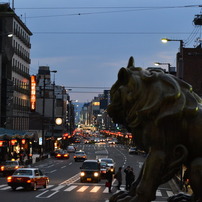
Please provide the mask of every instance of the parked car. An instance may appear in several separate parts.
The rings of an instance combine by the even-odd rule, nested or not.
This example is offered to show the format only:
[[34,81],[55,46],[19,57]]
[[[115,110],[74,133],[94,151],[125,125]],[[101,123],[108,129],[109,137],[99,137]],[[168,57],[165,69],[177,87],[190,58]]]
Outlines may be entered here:
[[7,177],[7,182],[10,187],[14,190],[16,190],[17,187],[22,187],[28,190],[35,190],[40,187],[42,187],[46,188],[49,182],[49,178],[45,175],[44,175],[40,169],[36,168],[20,168],[14,172],[12,176]]
[[58,159],[69,159],[69,153],[65,150],[60,150],[60,151],[56,153],[55,157]]
[[74,158],[75,162],[78,161],[83,161],[87,159],[87,156],[85,152],[81,150],[77,151],[75,151]]
[[130,147],[129,150],[129,154],[138,154],[138,149],[135,147]]
[[4,175],[8,175],[8,174],[10,175],[14,173],[14,171],[18,169],[19,168],[21,168],[25,166],[23,165],[18,161],[14,160],[6,160],[4,164],[0,166],[0,172]]
[[80,182],[99,182],[101,179],[100,167],[100,163],[96,160],[85,160],[80,168],[81,169],[80,176]]
[[99,160],[100,164],[102,162],[106,162],[107,166],[107,169],[111,167],[114,167],[112,169],[114,170],[111,172],[115,173],[115,163],[113,159],[111,158],[100,158]]
[[69,153],[73,153],[77,150],[76,149],[73,145],[69,145],[68,147],[67,145],[67,150]]

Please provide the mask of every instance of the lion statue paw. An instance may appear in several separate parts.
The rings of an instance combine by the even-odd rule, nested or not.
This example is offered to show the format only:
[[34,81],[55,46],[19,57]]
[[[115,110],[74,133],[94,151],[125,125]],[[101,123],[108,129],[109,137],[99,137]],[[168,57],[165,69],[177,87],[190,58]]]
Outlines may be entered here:
[[128,195],[128,191],[121,191],[119,192],[114,194],[110,197],[109,201],[112,202],[126,202],[130,201],[130,200],[132,197]]
[[193,200],[192,201],[192,196],[188,194],[183,193],[179,193],[177,194],[176,194],[172,196],[167,199],[168,202],[192,202]]

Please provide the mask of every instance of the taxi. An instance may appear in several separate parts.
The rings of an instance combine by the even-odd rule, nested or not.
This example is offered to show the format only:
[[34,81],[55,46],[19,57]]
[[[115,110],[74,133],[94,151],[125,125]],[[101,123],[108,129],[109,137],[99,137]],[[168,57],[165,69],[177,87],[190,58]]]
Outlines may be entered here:
[[31,190],[35,190],[40,187],[47,188],[47,186],[49,182],[49,178],[45,175],[44,175],[40,169],[36,168],[20,168],[14,172],[12,176],[8,176],[7,179],[8,186],[11,186],[12,190],[14,190],[15,191],[17,187],[23,187],[24,189]]
[[78,161],[83,161],[87,159],[87,156],[84,151],[80,150],[78,151],[76,151],[74,155],[74,158],[75,162]]
[[65,150],[61,150],[55,154],[55,157],[58,159],[69,159],[69,153]]
[[13,160],[6,160],[4,164],[0,166],[0,172],[4,175],[13,174],[13,172],[19,168],[21,168],[25,166],[21,165],[19,161]]

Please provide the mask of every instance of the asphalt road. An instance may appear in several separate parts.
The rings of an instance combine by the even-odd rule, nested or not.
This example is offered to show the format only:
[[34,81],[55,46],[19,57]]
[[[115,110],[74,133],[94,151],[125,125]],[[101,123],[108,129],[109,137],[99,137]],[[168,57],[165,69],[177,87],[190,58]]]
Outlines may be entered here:
[[[80,183],[79,176],[80,168],[83,162],[74,162],[73,153],[70,154],[70,159],[66,160],[60,160],[53,158],[46,159],[43,161],[35,163],[32,167],[38,167],[50,178],[50,182],[47,189],[38,189],[35,191],[27,191],[19,187],[16,191],[12,191],[10,187],[6,184],[6,178],[1,176],[0,179],[0,197],[1,201],[6,202],[34,202],[38,201],[42,202],[46,201],[53,202],[67,202],[77,202],[75,201],[84,202],[107,202],[111,194],[117,192],[116,185],[117,183],[115,179],[113,182],[113,186],[112,193],[108,193],[108,188],[105,188],[105,184],[106,180],[102,179],[99,183]],[[122,145],[94,144],[78,144],[76,149],[81,149],[85,151],[89,159],[94,159],[102,157],[106,157],[113,158],[116,163],[116,170],[121,166],[125,167],[129,165],[133,167],[136,176],[137,176],[144,161],[145,157],[142,155],[129,155],[127,149]],[[156,201],[166,201],[167,196],[174,195],[169,185],[165,184],[158,189],[156,193],[157,197]],[[123,184],[121,189],[125,190],[125,180],[123,180]]]

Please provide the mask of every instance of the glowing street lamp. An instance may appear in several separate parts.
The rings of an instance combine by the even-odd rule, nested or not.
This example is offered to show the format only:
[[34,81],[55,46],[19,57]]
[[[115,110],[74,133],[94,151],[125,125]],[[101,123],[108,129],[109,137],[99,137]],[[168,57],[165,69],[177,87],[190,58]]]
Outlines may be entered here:
[[162,65],[168,65],[168,72],[170,73],[171,68],[171,64],[169,63],[164,63],[156,62],[153,64],[157,66]]
[[183,46],[183,40],[177,39],[173,39],[163,38],[161,39],[162,43],[166,43],[170,41],[179,41],[180,43],[180,53],[181,53]]

